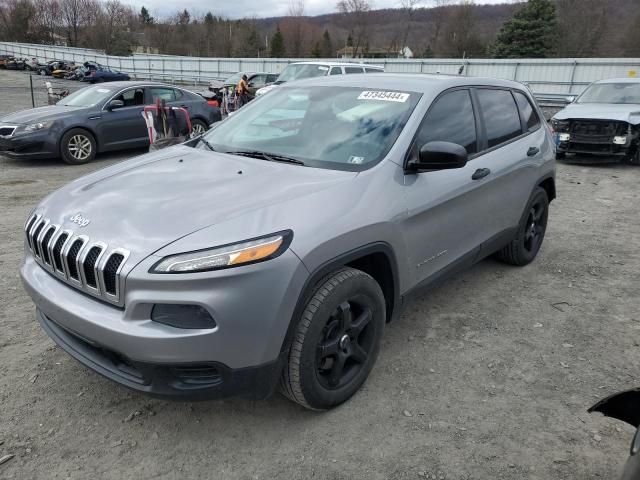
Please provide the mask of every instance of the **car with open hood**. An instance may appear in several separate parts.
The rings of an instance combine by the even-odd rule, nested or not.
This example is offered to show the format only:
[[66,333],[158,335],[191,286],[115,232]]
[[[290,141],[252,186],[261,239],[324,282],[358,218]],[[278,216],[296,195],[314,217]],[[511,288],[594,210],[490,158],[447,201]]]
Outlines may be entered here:
[[310,409],[328,409],[349,399],[366,380],[377,358],[385,325],[400,314],[402,304],[410,295],[493,253],[508,264],[523,266],[535,260],[545,236],[550,202],[555,198],[555,165],[553,141],[530,91],[517,82],[467,77],[380,74],[347,75],[293,82],[250,104],[189,142],[125,161],[76,180],[49,195],[31,211],[24,225],[25,256],[20,275],[37,308],[37,317],[44,330],[64,350],[91,369],[127,387],[158,396],[203,399],[238,395],[262,399],[279,387],[287,397]]
[[574,156],[596,156],[602,158],[611,158],[640,165],[640,78],[615,78],[594,82],[569,105],[554,116],[551,121],[557,146],[557,158],[563,158],[568,154]]

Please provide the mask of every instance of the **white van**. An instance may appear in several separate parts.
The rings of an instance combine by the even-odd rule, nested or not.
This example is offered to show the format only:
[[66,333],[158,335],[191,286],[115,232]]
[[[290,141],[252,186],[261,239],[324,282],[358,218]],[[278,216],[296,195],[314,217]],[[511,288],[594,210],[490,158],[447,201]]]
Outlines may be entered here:
[[256,96],[260,96],[270,91],[278,85],[290,81],[323,76],[350,74],[377,73],[384,73],[384,68],[380,66],[356,63],[332,62],[297,62],[288,65],[282,72],[274,83],[257,90]]

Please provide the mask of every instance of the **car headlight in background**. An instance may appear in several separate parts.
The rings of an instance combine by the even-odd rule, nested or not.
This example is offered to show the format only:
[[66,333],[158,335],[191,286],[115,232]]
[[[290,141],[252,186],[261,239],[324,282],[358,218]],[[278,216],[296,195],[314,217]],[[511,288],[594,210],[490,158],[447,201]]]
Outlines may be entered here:
[[53,122],[51,121],[49,122],[41,122],[30,124],[24,125],[18,128],[18,131],[23,132],[31,132],[48,128],[52,126]]
[[615,136],[613,139],[613,143],[617,145],[625,145],[627,141],[627,137],[625,136]]
[[283,253],[290,244],[292,237],[292,231],[285,231],[276,233],[266,236],[237,243],[208,249],[167,256],[154,265],[150,270],[151,273],[188,273],[201,272],[222,269],[255,263],[268,260],[276,257]]
[[562,142],[566,142],[570,140],[570,134],[566,133],[560,133],[558,136],[558,140]]

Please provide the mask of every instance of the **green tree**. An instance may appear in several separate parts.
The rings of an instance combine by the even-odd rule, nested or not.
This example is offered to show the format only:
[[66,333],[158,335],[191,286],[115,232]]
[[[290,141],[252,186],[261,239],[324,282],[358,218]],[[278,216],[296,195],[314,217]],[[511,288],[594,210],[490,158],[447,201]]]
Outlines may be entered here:
[[322,37],[322,43],[319,45],[320,55],[321,58],[330,58],[334,56],[334,51],[332,41],[328,30],[325,30]]
[[316,42],[310,52],[311,57],[314,58],[322,58],[322,51],[320,47],[320,43],[318,42]]
[[554,51],[554,42],[557,30],[556,8],[553,0],[529,0],[521,9],[516,12],[513,18],[504,23],[499,32],[496,41],[490,51],[495,58],[545,58],[551,56]]
[[153,24],[155,20],[154,19],[150,14],[147,8],[143,6],[142,6],[139,14],[139,18],[140,22],[144,25],[149,25]]
[[279,25],[276,31],[271,40],[271,45],[270,56],[274,58],[283,58],[285,55],[284,39],[280,30]]

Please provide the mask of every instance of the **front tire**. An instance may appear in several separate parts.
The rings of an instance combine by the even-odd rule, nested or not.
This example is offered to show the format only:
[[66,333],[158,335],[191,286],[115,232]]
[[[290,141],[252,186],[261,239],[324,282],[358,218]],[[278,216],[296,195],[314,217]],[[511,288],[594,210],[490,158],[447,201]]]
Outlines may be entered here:
[[60,151],[62,159],[69,164],[76,165],[88,163],[94,159],[96,154],[97,146],[95,139],[91,133],[86,130],[80,128],[76,128],[70,130],[63,135],[60,145]]
[[530,263],[535,259],[542,244],[546,230],[547,225],[549,200],[546,192],[543,188],[537,187],[528,203],[519,225],[516,236],[511,242],[496,254],[499,259],[506,263],[517,266],[524,266]]
[[285,396],[308,409],[325,410],[343,403],[356,393],[368,376],[377,358],[386,318],[384,295],[378,283],[369,275],[362,271],[350,268],[343,268],[326,277],[319,285],[307,303],[297,326],[281,380],[280,389]]

